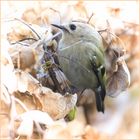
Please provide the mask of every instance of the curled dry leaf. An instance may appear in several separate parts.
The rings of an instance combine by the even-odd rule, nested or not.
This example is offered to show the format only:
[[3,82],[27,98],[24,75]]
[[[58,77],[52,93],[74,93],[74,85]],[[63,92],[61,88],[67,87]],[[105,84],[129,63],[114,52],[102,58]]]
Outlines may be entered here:
[[17,134],[22,135],[30,136],[30,138],[33,132],[33,123],[35,122],[41,124],[43,124],[47,127],[51,127],[49,126],[53,125],[54,122],[50,116],[45,112],[44,112],[37,110],[30,110],[32,111],[28,111],[22,114],[17,117],[17,120],[22,120],[22,121],[17,131]]
[[55,120],[63,118],[70,112],[70,110],[74,108],[76,104],[77,100],[77,96],[76,94],[72,95],[71,94],[67,94],[63,96],[62,95],[58,93],[54,93],[52,90],[48,90],[48,88],[42,87],[42,90],[44,94],[43,93],[40,97],[43,105],[43,110],[47,112],[48,112],[49,115]]
[[26,76],[25,73],[21,72],[23,71],[17,70],[19,71],[15,71],[15,73],[17,80],[16,79],[17,83],[17,90],[21,92],[26,92],[27,91],[28,83],[28,79],[24,76]]
[[105,65],[106,69],[107,81],[106,87],[107,95],[114,97],[115,97],[119,94],[127,89],[130,84],[130,74],[126,63],[125,60],[127,58],[126,55],[126,50],[124,49],[124,45],[121,39],[108,30],[103,30],[104,34],[102,35],[103,39],[103,43],[105,48]]
[[23,13],[22,18],[23,19],[29,23],[32,23],[40,25],[45,24],[52,24],[50,23],[59,24],[60,22],[60,15],[59,11],[56,10],[52,8],[47,8],[48,7],[44,8],[39,8],[41,9],[37,8],[32,8],[28,9]]
[[112,97],[115,97],[122,92],[126,90],[126,89],[130,84],[130,74],[126,64],[124,60],[122,59],[121,61],[121,58],[119,58],[116,63],[116,69],[108,79],[107,86],[107,94]]
[[52,8],[43,8],[45,9],[41,11],[41,18],[43,23],[52,24],[52,23],[55,24],[60,24],[61,20],[60,14],[59,11],[56,10]]
[[89,17],[88,12],[88,10],[86,9],[84,1],[78,1],[76,5],[72,6],[74,7],[74,12],[75,10],[78,14],[79,12],[79,17],[81,17],[85,18],[85,19]]
[[107,91],[107,95],[114,97],[121,93],[121,92],[125,91],[130,84],[130,74],[127,66],[125,62],[125,50],[121,47],[116,42],[112,42],[112,44],[107,48],[105,53],[106,57],[106,61],[107,77],[107,85],[106,89]]
[[11,57],[15,68],[19,68],[23,70],[28,69],[26,68],[30,69],[36,62],[36,55],[35,50],[29,47],[22,46],[18,45],[18,46],[10,48],[9,51],[9,53]]
[[[24,12],[22,15],[22,19],[28,22],[29,23],[41,24],[40,23],[40,18],[37,12],[38,11],[33,8],[29,8],[31,9],[28,9],[25,11]],[[31,19],[31,17],[32,17],[32,18]]]
[[41,92],[39,91],[38,90],[40,86],[39,81],[37,80],[33,77],[27,72],[25,72],[21,70],[15,70],[15,74],[17,79],[17,90],[21,92],[25,92],[28,91],[31,95],[34,94],[38,94]]
[[28,30],[30,29],[23,24],[18,22],[17,21],[15,25],[7,35],[7,40],[11,43],[13,43],[20,40],[27,38],[35,38],[35,37],[31,30]]
[[27,120],[29,117],[29,115],[32,120],[33,121],[38,122],[38,123],[47,125],[48,127],[52,125],[54,121],[53,120],[49,115],[48,113],[37,110],[32,110],[28,111],[18,116],[21,120]]
[[28,119],[24,120],[26,119],[22,120],[22,122],[20,124],[19,128],[17,130],[17,134],[21,136],[22,135],[26,136],[31,137],[33,132],[33,121],[28,115]]
[[[68,22],[72,20],[78,20],[76,19],[81,20],[88,21],[89,15],[89,13],[87,9],[86,10],[86,5],[84,1],[80,1],[76,2],[75,0],[75,4],[68,4],[65,8],[65,10],[61,9],[58,10],[60,11],[62,16],[61,15],[61,20],[64,22]],[[67,16],[67,13],[69,13],[69,16]]]
[[17,71],[18,74],[19,72],[21,76],[21,80],[20,78],[21,82],[23,78],[23,80],[26,79],[25,81],[28,82],[24,84],[27,84],[27,88],[26,91],[28,91],[32,96],[32,94],[36,94],[36,95],[40,93],[40,90],[39,89],[41,86],[38,80],[36,79],[28,73],[23,71]]
[[[117,45],[116,43],[112,43],[111,46],[108,46],[105,52],[105,65],[107,73],[109,73],[113,70],[114,71],[117,59],[120,57],[125,55],[125,50]],[[108,45],[107,43],[106,45]]]
[[[51,28],[44,28],[37,25],[36,25],[29,26],[32,28],[32,30],[37,32],[36,35],[41,38],[37,41],[38,40],[33,40],[33,42],[30,42],[30,39],[26,38],[26,37],[24,38],[25,40],[24,42],[23,41],[15,42],[16,46],[9,48],[9,52],[13,62],[15,68],[17,68],[17,67],[23,70],[30,69],[32,70],[33,66],[42,58],[44,52],[43,47],[50,46],[51,44],[51,46],[56,48],[57,44],[55,40],[51,41],[52,37],[52,33]],[[27,46],[22,45],[18,45],[18,43],[23,43],[25,43],[25,41]],[[22,32],[21,33],[22,35]]]
[[[28,73],[20,70],[16,70],[18,71],[15,71],[15,74],[18,82],[17,83],[17,91],[18,91],[23,93],[28,92],[28,93],[31,97],[30,99],[28,98],[30,100],[25,100],[29,102],[25,102],[28,104],[29,106],[31,102],[35,103],[35,108],[42,109],[42,104],[38,95],[42,93],[42,89],[41,91],[42,86],[40,84],[38,80],[37,80],[32,76]],[[23,96],[19,94],[21,93],[17,94],[18,98],[22,99],[23,100],[22,98],[27,98],[26,96],[22,97]]]
[[12,67],[9,65],[4,65],[6,66],[2,65],[1,66],[1,73],[2,71],[1,76],[2,84],[7,87],[7,88],[10,94],[11,93],[12,95],[13,92],[17,90],[17,83],[16,76],[13,71],[13,67]]
[[124,44],[128,47],[126,48],[129,53],[128,52],[128,57],[127,62],[129,69],[131,73],[131,86],[137,83],[137,82],[140,83],[139,68],[140,59],[139,42],[139,37],[137,33],[138,29],[136,29],[133,27],[127,27],[126,25],[126,27],[123,32],[124,33],[119,34],[119,37],[123,40]]
[[[37,80],[28,73],[26,72],[20,71],[16,71],[16,75],[22,87],[18,86],[17,89],[18,90],[21,92],[22,92],[28,91],[28,95],[29,93],[31,96],[30,102],[34,102],[36,107],[48,113],[52,118],[56,120],[56,119],[60,119],[64,117],[68,114],[71,109],[73,109],[76,104],[77,100],[77,96],[76,94],[72,95],[71,94],[67,94],[64,96],[58,93],[55,93],[50,89],[46,87],[42,87],[38,80]],[[23,94],[18,94],[18,98],[20,99],[25,98],[26,95],[23,97]],[[30,105],[27,101],[27,106]],[[26,100],[24,103],[26,104]]]

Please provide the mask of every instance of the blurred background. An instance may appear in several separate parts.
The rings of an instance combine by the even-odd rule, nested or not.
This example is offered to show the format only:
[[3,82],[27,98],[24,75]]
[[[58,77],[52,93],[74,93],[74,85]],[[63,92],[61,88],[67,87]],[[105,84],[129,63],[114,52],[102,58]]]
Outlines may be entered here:
[[[88,127],[85,122],[85,118],[82,107],[78,107],[77,115],[75,120],[69,124],[69,128],[73,131],[73,125],[76,131],[77,132],[72,132],[76,135],[81,135],[83,134],[83,139],[107,139],[111,137],[114,139],[139,139],[139,109],[140,87],[140,52],[139,21],[139,1],[86,1],[82,0],[76,1],[67,1],[61,0],[63,1],[1,1],[1,46],[2,50],[7,49],[7,43],[4,41],[7,40],[7,35],[15,25],[15,22],[8,22],[15,18],[23,19],[25,21],[30,24],[36,24],[42,27],[48,27],[51,23],[58,24],[64,23],[73,20],[80,20],[84,19],[86,22],[90,19],[89,23],[94,26],[98,30],[103,30],[107,28],[107,19],[109,23],[112,31],[123,41],[127,54],[126,62],[130,71],[131,77],[131,82],[130,86],[126,91],[122,93],[116,98],[107,97],[105,102],[106,106],[106,110],[104,114],[95,112],[91,117],[91,123]],[[16,33],[20,32],[17,28]],[[83,129],[85,133],[83,133]]]

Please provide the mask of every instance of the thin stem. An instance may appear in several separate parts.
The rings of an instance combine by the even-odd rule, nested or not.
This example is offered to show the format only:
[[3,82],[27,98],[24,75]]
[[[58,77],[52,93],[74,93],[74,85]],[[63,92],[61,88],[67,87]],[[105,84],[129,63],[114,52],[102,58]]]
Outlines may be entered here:
[[18,68],[19,70],[21,65],[20,64],[20,59],[21,51],[19,49],[18,54],[18,61],[17,62]]
[[33,28],[28,24],[24,21],[20,19],[16,18],[14,19],[18,21],[19,21],[31,29],[32,32],[35,33],[38,38],[38,39],[42,39],[41,38]]
[[89,25],[89,23],[92,18],[94,14],[95,13],[92,13],[87,22]]
[[11,43],[11,45],[19,44],[25,46],[29,46],[29,44],[25,44],[24,42],[24,44],[20,42],[13,42],[15,43]]
[[[11,45],[16,45],[14,44],[21,43],[23,41],[29,40],[38,41],[37,39],[31,38],[25,38],[20,40],[19,40],[15,42],[11,43]],[[24,44],[23,43],[23,45],[24,45]],[[25,45],[26,45],[26,44],[25,43]]]
[[11,97],[23,108],[26,112],[29,111],[28,109],[22,101],[13,96]]

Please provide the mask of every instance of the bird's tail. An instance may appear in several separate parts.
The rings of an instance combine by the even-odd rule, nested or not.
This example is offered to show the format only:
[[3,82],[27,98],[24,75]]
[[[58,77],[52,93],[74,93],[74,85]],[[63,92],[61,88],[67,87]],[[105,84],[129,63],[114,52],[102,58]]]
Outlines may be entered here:
[[99,112],[103,112],[104,114],[104,99],[106,91],[100,87],[98,87],[95,91],[96,105],[97,109]]

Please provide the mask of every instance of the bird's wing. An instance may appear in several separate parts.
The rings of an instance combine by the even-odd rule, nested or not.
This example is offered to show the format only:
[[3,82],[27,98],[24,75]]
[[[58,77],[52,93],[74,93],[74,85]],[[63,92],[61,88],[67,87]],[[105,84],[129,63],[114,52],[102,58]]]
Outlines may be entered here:
[[90,61],[91,63],[92,69],[94,72],[98,81],[98,86],[95,90],[96,94],[95,93],[96,100],[97,110],[100,111],[104,112],[104,104],[103,104],[106,93],[105,84],[105,75],[106,71],[105,73],[104,60],[104,54],[97,49],[99,48],[95,48],[94,51],[93,55],[90,57]]

